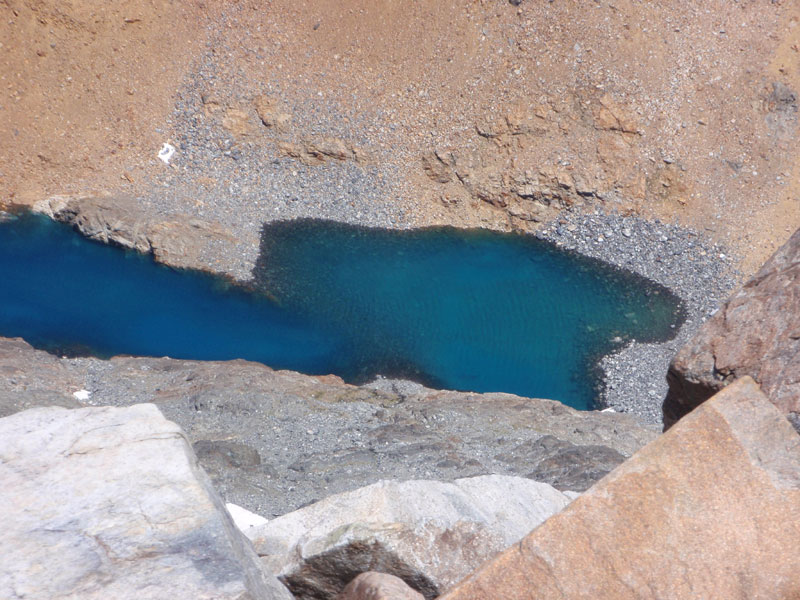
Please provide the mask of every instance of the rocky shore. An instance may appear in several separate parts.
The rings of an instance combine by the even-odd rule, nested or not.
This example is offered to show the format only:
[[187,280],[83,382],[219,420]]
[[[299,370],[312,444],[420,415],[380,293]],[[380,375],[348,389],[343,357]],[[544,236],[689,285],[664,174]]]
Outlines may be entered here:
[[530,476],[564,490],[583,491],[657,435],[657,428],[640,424],[632,415],[577,411],[552,400],[528,399],[506,394],[475,394],[432,390],[410,382],[383,380],[361,387],[347,385],[335,377],[316,377],[274,370],[259,364],[242,361],[208,362],[153,358],[117,357],[107,361],[93,358],[61,358],[33,349],[25,341],[0,338],[0,416],[36,406],[89,407],[153,403],[186,432],[200,461],[226,500],[271,518],[327,496],[386,479],[432,479],[448,481],[461,477],[490,474]]
[[[660,404],[666,392],[666,383],[662,375],[675,352],[719,306],[739,278],[735,257],[702,234],[683,227],[639,218],[576,209],[563,211],[534,235],[564,248],[589,256],[644,276],[667,287],[684,302],[685,319],[673,338],[663,343],[635,344],[597,362],[603,377],[598,383],[598,407],[636,414],[644,423],[660,424]],[[258,236],[234,235],[219,226],[211,226],[205,221],[170,216],[165,221],[149,222],[140,200],[85,197],[72,198],[52,198],[37,204],[36,209],[71,225],[92,239],[150,253],[159,261],[177,267],[198,268],[236,279],[246,285],[251,279],[250,269],[258,254]],[[316,199],[316,211],[337,220],[370,227],[397,227],[397,223],[376,213],[359,213],[350,220],[322,197]],[[242,213],[220,201],[213,204],[217,217],[226,211],[244,220],[231,225],[239,233],[255,228]],[[278,208],[273,212],[274,221],[315,214]]]
[[662,343],[632,343],[617,353],[603,358],[598,364],[603,372],[603,384],[599,396],[599,404],[621,412],[630,412],[649,423],[661,423],[661,403],[667,391],[667,384],[664,375],[671,359],[709,317],[713,315],[741,277],[735,267],[736,259],[724,248],[709,242],[703,234],[679,226],[622,216],[565,212],[536,235],[549,240],[560,246],[640,274],[665,286],[682,299],[686,310],[685,319],[673,338]]
[[446,226],[524,233],[637,273],[667,287],[683,301],[685,318],[669,341],[631,344],[597,362],[598,411],[577,411],[552,400],[429,389],[415,382],[383,379],[355,387],[334,376],[310,376],[244,361],[205,362],[156,357],[62,357],[35,349],[23,340],[0,337],[0,547],[0,599],[409,600],[747,598],[800,598],[800,68],[800,7],[795,2],[612,2],[313,0],[62,2],[0,1],[0,222],[22,206],[68,224],[90,239],[141,252],[172,268],[202,269],[248,286],[266,222],[307,217],[392,229]]

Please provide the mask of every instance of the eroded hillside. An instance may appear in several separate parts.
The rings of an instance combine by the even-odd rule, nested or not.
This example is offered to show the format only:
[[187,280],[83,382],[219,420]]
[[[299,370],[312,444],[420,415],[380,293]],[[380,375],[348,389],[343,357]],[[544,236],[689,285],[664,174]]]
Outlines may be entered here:
[[[31,203],[57,193],[97,193],[138,198],[142,215],[173,214],[214,221],[241,239],[254,240],[259,222],[285,216],[318,215],[371,224],[403,226],[442,223],[532,230],[551,219],[564,207],[638,214],[686,224],[735,249],[751,272],[800,225],[797,92],[800,88],[799,8],[792,2],[560,2],[491,0],[478,2],[325,0],[256,2],[128,2],[97,8],[96,3],[6,0],[0,7],[1,202]],[[155,155],[167,140],[178,146],[174,161],[167,167]]]

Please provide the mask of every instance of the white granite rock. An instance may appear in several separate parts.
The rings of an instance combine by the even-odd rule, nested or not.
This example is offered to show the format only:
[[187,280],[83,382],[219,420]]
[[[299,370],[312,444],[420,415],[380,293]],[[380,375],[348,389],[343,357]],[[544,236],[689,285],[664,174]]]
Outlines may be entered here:
[[569,503],[570,498],[549,485],[518,477],[492,475],[457,480],[452,483],[433,481],[384,481],[350,492],[336,495],[247,531],[268,572],[277,574],[297,598],[333,598],[356,576],[365,571],[378,571],[395,575],[430,599],[445,591],[482,563],[518,540]]
[[139,599],[143,598],[196,599],[288,599],[291,594],[273,578],[264,578],[248,541],[238,531],[199,465],[180,427],[166,420],[154,405],[145,404],[122,408],[86,408],[71,410],[54,407],[32,409],[0,419],[0,502],[3,507],[3,525],[0,530],[0,599]]

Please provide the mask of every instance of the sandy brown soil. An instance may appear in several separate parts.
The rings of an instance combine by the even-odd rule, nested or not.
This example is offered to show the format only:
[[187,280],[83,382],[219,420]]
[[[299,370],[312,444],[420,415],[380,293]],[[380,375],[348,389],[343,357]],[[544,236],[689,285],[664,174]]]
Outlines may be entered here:
[[[156,179],[158,147],[182,128],[170,118],[178,94],[202,94],[205,118],[217,122],[235,138],[272,147],[309,164],[348,160],[394,167],[402,175],[389,183],[389,194],[415,225],[442,223],[534,230],[567,206],[633,213],[688,224],[739,253],[745,274],[751,272],[800,225],[800,155],[798,151],[797,92],[800,88],[800,8],[796,2],[634,2],[630,0],[586,2],[525,0],[517,7],[506,1],[292,0],[176,3],[136,0],[108,7],[96,3],[7,0],[0,4],[0,202],[30,203],[50,194],[96,190],[137,195]],[[216,184],[202,166],[183,166],[181,187],[173,202],[190,206],[203,188]],[[202,65],[215,73],[200,84],[186,84]]]
[[51,1],[3,0],[0,4],[0,188],[0,201],[30,203],[49,194],[97,189],[113,190],[122,182],[135,181],[162,141],[158,131],[174,104],[174,93],[195,55],[202,49],[207,32],[208,12],[199,3],[138,0],[108,3],[89,0]]

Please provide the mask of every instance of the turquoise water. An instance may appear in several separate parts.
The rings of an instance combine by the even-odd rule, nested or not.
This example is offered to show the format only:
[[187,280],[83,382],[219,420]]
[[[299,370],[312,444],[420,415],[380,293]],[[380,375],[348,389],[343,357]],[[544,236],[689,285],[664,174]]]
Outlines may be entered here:
[[21,336],[35,346],[59,353],[100,355],[129,354],[195,359],[248,359],[311,374],[335,373],[356,384],[379,374],[411,378],[436,387],[484,392],[499,391],[560,400],[579,409],[591,408],[597,391],[594,365],[599,357],[632,338],[650,342],[670,337],[683,316],[679,300],[666,289],[636,275],[562,250],[529,236],[443,228],[399,232],[355,227],[314,220],[275,223],[264,227],[260,254],[250,291],[197,271],[176,271],[156,264],[148,257],[93,243],[66,227],[42,217],[25,214],[0,226],[0,336]]

